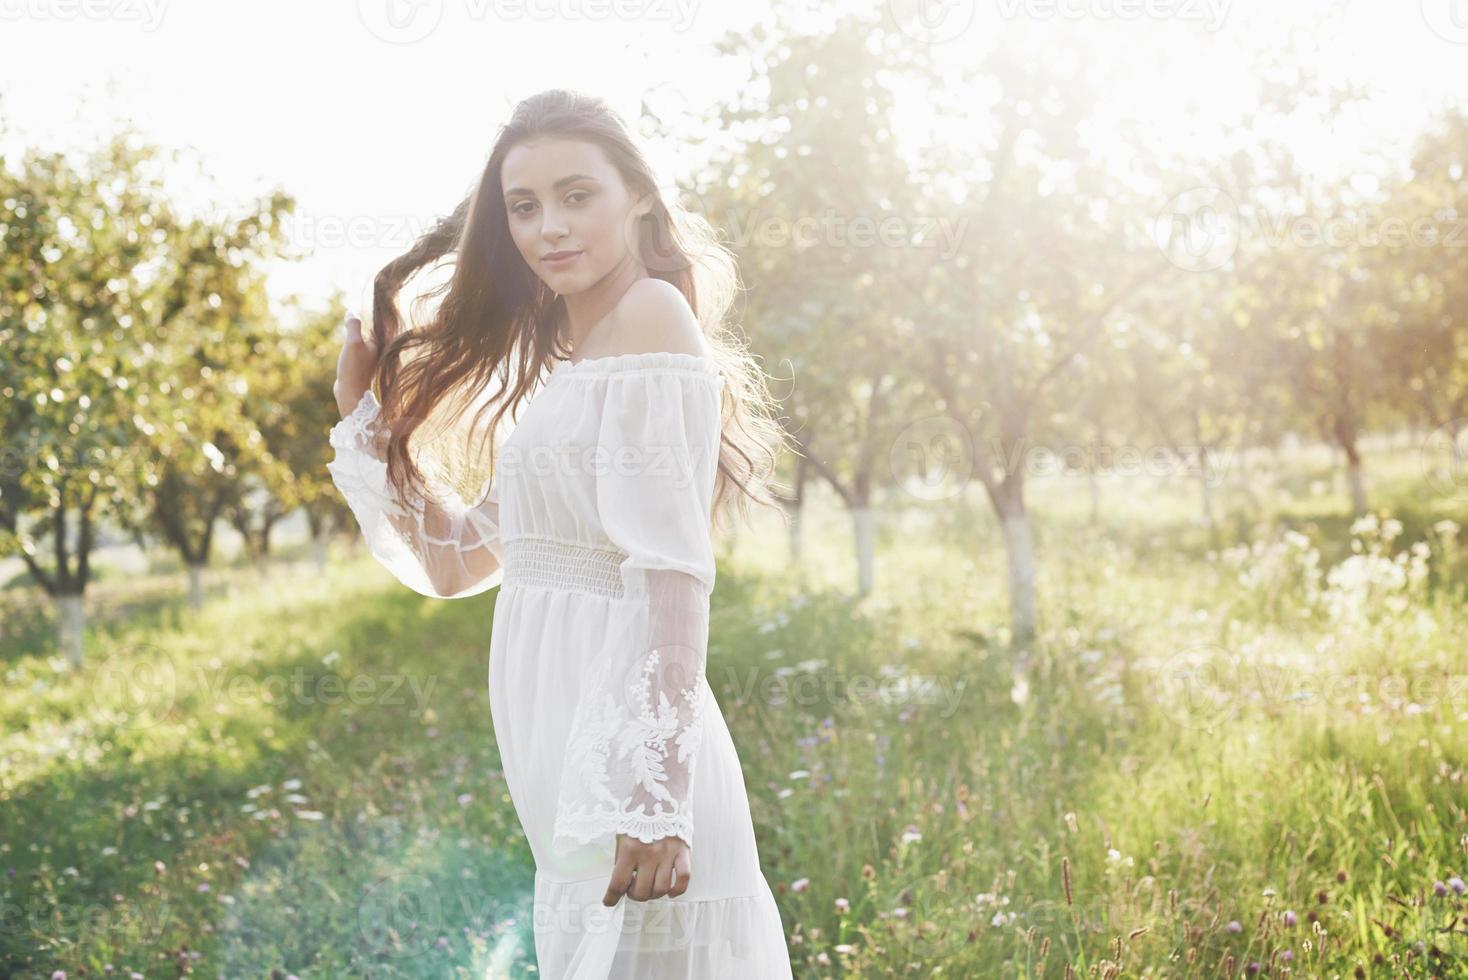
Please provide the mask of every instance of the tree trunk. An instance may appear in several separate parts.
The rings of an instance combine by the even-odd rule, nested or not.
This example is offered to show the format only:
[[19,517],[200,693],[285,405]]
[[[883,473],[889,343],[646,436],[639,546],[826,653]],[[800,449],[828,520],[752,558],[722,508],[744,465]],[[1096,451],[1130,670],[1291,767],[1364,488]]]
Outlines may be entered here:
[[1008,560],[1011,621],[1014,640],[1018,643],[1029,642],[1035,636],[1037,624],[1036,581],[1036,570],[1032,537],[1027,513],[1020,509],[1014,513],[1001,515],[1002,524]]
[[319,533],[313,537],[311,551],[314,565],[318,572],[324,571],[327,565],[327,555],[326,534]]
[[1206,446],[1199,450],[1199,470],[1204,524],[1208,531],[1211,547],[1216,550],[1221,547],[1220,533],[1215,510],[1215,489],[1213,480],[1214,474],[1211,455]]
[[789,507],[789,520],[787,526],[788,547],[792,564],[799,564],[802,556],[802,527],[803,509],[802,502],[797,499]]
[[204,591],[202,579],[203,566],[190,563],[187,567],[189,583],[189,607],[196,610],[202,608],[204,597]]
[[1100,519],[1100,487],[1095,465],[1093,464],[1087,468],[1088,484],[1090,499],[1090,523],[1092,527],[1099,525]]
[[1348,464],[1347,472],[1351,496],[1353,512],[1357,517],[1367,513],[1368,505],[1361,463],[1359,459],[1353,459]]
[[868,595],[873,587],[875,534],[872,509],[868,503],[852,509],[855,537],[858,577],[858,594],[862,596]]
[[79,594],[65,594],[54,597],[58,613],[58,647],[73,668],[82,667],[84,655],[85,614],[83,604],[83,596]]
[[1368,509],[1368,503],[1361,457],[1356,447],[1354,444],[1343,447],[1346,457],[1346,470],[1352,505],[1354,515],[1358,517],[1364,515]]

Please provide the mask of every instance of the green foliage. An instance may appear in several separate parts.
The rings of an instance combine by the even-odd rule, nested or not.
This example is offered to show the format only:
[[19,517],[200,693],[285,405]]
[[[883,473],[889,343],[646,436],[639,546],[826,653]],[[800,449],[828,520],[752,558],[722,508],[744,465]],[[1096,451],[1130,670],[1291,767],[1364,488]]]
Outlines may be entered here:
[[[1004,561],[992,526],[934,521],[951,507],[904,508],[878,591],[859,600],[829,589],[825,555],[839,553],[844,524],[830,507],[807,522],[810,575],[782,566],[778,528],[750,532],[724,560],[715,597],[709,679],[741,753],[765,873],[779,899],[798,976],[1060,976],[1064,971],[1153,978],[1239,975],[1250,961],[1301,976],[1462,975],[1468,944],[1451,922],[1466,911],[1451,882],[1465,872],[1463,619],[1458,613],[1468,581],[1448,518],[1418,537],[1389,518],[1360,519],[1340,555],[1318,556],[1316,534],[1258,532],[1253,545],[1211,555],[1154,548],[1189,520],[1186,483],[1167,501],[1128,515],[1125,527],[1096,529],[1082,512],[1047,515],[1046,616],[1035,644],[1011,649],[1004,628]],[[186,617],[141,616],[108,627],[89,672],[56,674],[46,656],[11,655],[0,711],[7,765],[0,777],[3,905],[18,927],[0,934],[0,968],[26,975],[79,968],[261,975],[481,976],[492,967],[525,976],[532,961],[530,857],[498,765],[483,687],[491,597],[449,603],[420,600],[366,559],[327,578],[285,568]]]

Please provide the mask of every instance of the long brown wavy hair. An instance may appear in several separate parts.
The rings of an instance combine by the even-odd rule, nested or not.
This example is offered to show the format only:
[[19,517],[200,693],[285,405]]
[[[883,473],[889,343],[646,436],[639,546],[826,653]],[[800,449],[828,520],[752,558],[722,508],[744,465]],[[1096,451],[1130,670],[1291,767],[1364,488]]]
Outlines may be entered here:
[[[518,142],[551,136],[585,141],[600,146],[637,200],[650,196],[653,205],[638,227],[637,254],[650,274],[676,286],[692,307],[724,376],[721,441],[714,504],[716,521],[726,517],[732,500],[746,519],[751,500],[784,512],[773,489],[776,460],[788,437],[777,420],[761,368],[724,321],[740,285],[734,258],[706,219],[662,198],[650,164],[631,138],[621,118],[601,98],[557,88],[521,100],[498,135],[486,165],[471,193],[406,251],[375,274],[372,293],[371,328],[381,355],[375,378],[383,419],[391,434],[387,450],[388,477],[396,490],[422,493],[427,486],[408,443],[442,403],[450,404],[449,422],[459,419],[473,401],[485,400],[471,424],[467,457],[476,458],[486,437],[491,461],[500,421],[508,411],[513,419],[548,367],[570,355],[559,343],[567,315],[564,301],[524,262],[511,237],[502,189],[502,164],[509,150]],[[404,329],[397,303],[400,292],[414,275],[445,260],[453,263],[450,277],[417,297],[413,319],[426,318],[421,328]],[[476,434],[483,414],[494,410],[485,436]]]

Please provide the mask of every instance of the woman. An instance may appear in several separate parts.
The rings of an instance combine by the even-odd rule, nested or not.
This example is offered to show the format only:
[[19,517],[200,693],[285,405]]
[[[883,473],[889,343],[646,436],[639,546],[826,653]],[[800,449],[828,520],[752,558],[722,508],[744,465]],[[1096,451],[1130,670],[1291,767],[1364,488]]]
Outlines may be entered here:
[[[509,790],[535,859],[535,939],[540,975],[552,978],[788,978],[790,967],[780,915],[759,866],[741,765],[706,678],[709,597],[715,577],[710,518],[733,502],[774,504],[768,479],[783,441],[756,365],[721,329],[735,286],[734,265],[703,223],[669,208],[621,120],[599,100],[556,89],[520,102],[467,200],[375,279],[371,335],[350,315],[334,393],[344,418],[331,431],[331,475],[355,514],[372,553],[406,585],[425,595],[459,599],[501,585],[492,623],[488,677],[492,718]],[[409,455],[410,436],[450,394],[458,394],[453,419],[492,382],[491,474],[472,505],[464,505],[431,453]],[[453,276],[426,297],[443,296],[422,329],[400,330],[395,298],[411,274],[451,254]],[[502,416],[535,386],[535,395],[498,453],[492,436]]]

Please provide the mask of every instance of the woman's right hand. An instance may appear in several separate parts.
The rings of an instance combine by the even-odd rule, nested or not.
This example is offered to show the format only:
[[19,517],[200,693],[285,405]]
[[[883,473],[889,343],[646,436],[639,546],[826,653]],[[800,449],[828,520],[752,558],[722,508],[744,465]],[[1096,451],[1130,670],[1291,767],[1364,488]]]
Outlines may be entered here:
[[353,411],[371,385],[377,366],[379,353],[371,334],[364,335],[361,320],[355,315],[348,312],[344,324],[344,339],[337,367],[337,376],[334,384],[333,391],[340,413],[344,418]]

